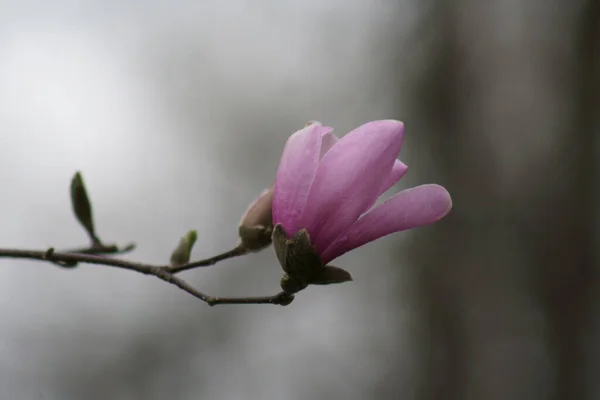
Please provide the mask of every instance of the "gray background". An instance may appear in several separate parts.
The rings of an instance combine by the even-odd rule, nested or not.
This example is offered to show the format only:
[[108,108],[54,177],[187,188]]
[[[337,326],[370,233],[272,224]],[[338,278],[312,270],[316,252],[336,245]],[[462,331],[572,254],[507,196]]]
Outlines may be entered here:
[[[130,258],[153,263],[166,262],[179,237],[191,228],[200,232],[193,258],[208,257],[235,245],[238,218],[253,198],[272,183],[285,139],[309,120],[318,120],[342,133],[372,119],[394,118],[406,122],[406,138],[401,157],[410,170],[393,191],[424,183],[442,183],[453,195],[455,209],[441,224],[387,237],[346,255],[336,262],[353,273],[355,283],[306,289],[291,306],[221,306],[213,308],[156,279],[106,267],[84,266],[71,272],[37,262],[3,260],[0,270],[0,395],[2,399],[436,399],[600,399],[596,251],[597,199],[598,67],[598,1],[339,1],[78,1],[0,1],[0,246],[25,248],[67,248],[86,244],[86,237],[71,215],[67,187],[74,170],[82,170],[92,197],[100,236],[110,242],[136,241],[140,247]],[[281,270],[270,250],[185,274],[186,280],[214,295],[264,295],[277,292]]]

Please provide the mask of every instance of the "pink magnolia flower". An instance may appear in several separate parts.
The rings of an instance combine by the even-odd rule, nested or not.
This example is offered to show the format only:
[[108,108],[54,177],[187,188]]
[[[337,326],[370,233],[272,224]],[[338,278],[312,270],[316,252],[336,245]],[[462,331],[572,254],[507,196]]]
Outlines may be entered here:
[[439,185],[429,184],[405,190],[391,197],[381,204],[373,207],[379,197],[398,181],[407,171],[408,166],[397,160],[403,139],[404,127],[402,122],[393,120],[381,120],[367,123],[355,129],[340,139],[331,133],[333,129],[313,121],[289,138],[284,149],[275,181],[273,197],[273,224],[280,224],[288,239],[301,230],[306,230],[315,251],[324,265],[347,252],[389,234],[433,223],[444,217],[453,205],[448,191]]

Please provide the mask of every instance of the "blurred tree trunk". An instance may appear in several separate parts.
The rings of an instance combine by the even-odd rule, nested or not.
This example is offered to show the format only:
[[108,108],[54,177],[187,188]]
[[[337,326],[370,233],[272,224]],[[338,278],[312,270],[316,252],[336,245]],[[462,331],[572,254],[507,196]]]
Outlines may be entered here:
[[[430,361],[424,373],[422,399],[520,399],[551,398],[563,400],[592,398],[586,391],[586,347],[592,342],[584,335],[591,325],[593,300],[598,278],[594,248],[596,165],[594,157],[597,145],[599,101],[600,10],[598,0],[556,5],[538,4],[519,39],[506,44],[502,36],[514,34],[506,24],[497,23],[494,5],[466,0],[452,3],[436,0],[427,11],[423,29],[416,38],[427,54],[419,78],[411,91],[414,109],[411,131],[425,133],[424,154],[432,153],[429,179],[447,186],[454,198],[454,210],[444,222],[427,230],[427,237],[411,248],[418,277],[420,298],[428,334],[421,336],[419,346]],[[528,17],[524,5],[514,15]]]
[[590,382],[586,381],[595,374],[587,374],[593,339],[589,334],[594,324],[593,308],[598,288],[598,269],[595,250],[595,238],[596,208],[595,193],[598,177],[595,156],[597,149],[596,139],[600,133],[598,122],[600,82],[600,0],[588,0],[580,9],[573,36],[574,54],[571,71],[573,94],[566,96],[565,106],[570,108],[571,119],[563,134],[565,138],[561,156],[556,164],[568,172],[568,182],[555,182],[563,187],[560,193],[540,193],[534,206],[537,212],[531,214],[529,239],[534,247],[536,263],[539,269],[542,292],[547,304],[552,334],[550,338],[556,358],[556,386],[553,398],[557,400],[588,399],[596,398],[590,391]]
[[[421,83],[415,92],[421,94],[417,98],[421,118],[417,123],[432,134],[428,138],[431,151],[435,155],[436,167],[440,171],[435,180],[451,190],[455,207],[445,222],[430,229],[429,235],[421,247],[412,248],[416,256],[417,278],[420,284],[422,308],[430,334],[423,336],[419,347],[427,352],[429,356],[425,377],[423,397],[429,399],[459,400],[464,398],[467,372],[467,338],[465,328],[465,317],[457,279],[466,273],[463,259],[468,252],[464,245],[469,242],[469,234],[476,229],[459,222],[468,210],[464,199],[471,195],[478,196],[470,190],[478,186],[471,183],[485,180],[466,171],[469,160],[456,157],[465,153],[467,144],[461,136],[460,122],[458,117],[460,104],[460,83],[458,79],[461,57],[455,45],[452,7],[441,5],[428,14],[431,19],[427,24],[433,25],[435,39],[429,54],[435,55]],[[486,188],[482,186],[480,194],[484,200]],[[482,165],[481,171],[484,175],[487,167]],[[419,133],[419,126],[412,126]],[[451,188],[461,187],[460,192]]]

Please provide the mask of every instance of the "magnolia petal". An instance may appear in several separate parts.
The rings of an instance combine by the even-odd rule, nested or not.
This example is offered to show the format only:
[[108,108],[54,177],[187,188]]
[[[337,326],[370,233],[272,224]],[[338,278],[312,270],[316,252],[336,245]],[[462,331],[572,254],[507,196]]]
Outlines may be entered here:
[[333,128],[323,126],[317,122],[313,122],[290,136],[285,145],[278,170],[274,187],[273,210],[273,220],[274,224],[280,223],[286,232],[293,234],[299,230],[297,223],[306,203],[318,166],[323,136],[331,132]]
[[[402,178],[406,173],[409,167],[397,159],[392,168],[385,181],[384,181],[380,190],[380,196],[388,190]],[[369,206],[367,210],[371,209],[376,202],[378,198],[375,198]]]
[[328,133],[323,136],[321,148],[320,155],[319,159],[321,160],[323,157],[333,146],[335,144],[340,140],[337,136],[332,133]]
[[347,252],[386,235],[397,232],[433,223],[444,217],[452,209],[452,200],[446,189],[438,185],[428,184],[405,190],[393,196],[386,201],[369,212],[357,221],[322,253],[321,260],[325,264]]
[[408,166],[399,160],[396,160],[392,168],[392,169],[387,178],[384,182],[382,186],[380,195],[384,193],[399,181],[406,173],[408,169]]
[[404,128],[402,122],[391,120],[369,122],[359,127],[342,138],[325,154],[318,168],[304,209],[300,218],[300,227],[308,229],[317,252],[323,250],[342,232],[355,222],[373,203],[381,193],[382,181],[378,177],[388,177],[401,147]]

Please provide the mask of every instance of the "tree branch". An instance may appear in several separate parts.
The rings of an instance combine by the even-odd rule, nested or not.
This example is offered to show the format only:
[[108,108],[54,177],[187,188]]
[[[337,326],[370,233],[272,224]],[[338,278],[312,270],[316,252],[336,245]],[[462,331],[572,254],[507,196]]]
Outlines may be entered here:
[[[123,247],[120,247],[115,244],[107,245],[98,240],[91,243],[93,244],[89,247],[73,249],[62,251],[65,253],[94,254],[114,255],[123,254],[129,253],[135,249],[136,245],[135,243],[131,243]],[[78,262],[72,261],[68,262],[62,261],[50,261],[54,264],[59,266],[63,268],[74,268],[78,266]]]
[[115,244],[106,245],[101,243],[99,244],[84,248],[71,249],[62,251],[62,252],[67,253],[92,254],[101,254],[114,255],[125,254],[133,251],[136,247],[136,243],[130,243],[125,246],[121,247]]
[[171,284],[212,306],[218,304],[273,304],[285,306],[291,303],[295,297],[292,293],[282,292],[270,296],[254,297],[219,297],[208,295],[196,289],[184,280],[174,275],[180,272],[213,265],[220,261],[246,254],[251,252],[241,244],[230,250],[210,258],[193,262],[187,262],[192,248],[196,240],[197,231],[191,231],[181,239],[180,243],[173,253],[171,259],[172,265],[154,265],[135,262],[107,256],[128,253],[137,246],[133,243],[121,248],[114,244],[108,245],[104,244],[97,234],[93,218],[92,205],[81,172],[76,172],[71,181],[70,191],[72,208],[76,218],[90,238],[90,246],[57,253],[53,247],[45,251],[12,249],[0,249],[0,258],[28,259],[48,262],[64,268],[75,268],[80,263],[106,266],[124,269],[147,275],[151,275]]
[[201,266],[212,265],[219,261],[240,255],[239,250],[235,249],[217,256],[208,259],[190,263],[177,267],[166,265],[155,265],[136,262],[94,254],[78,253],[56,252],[51,248],[45,251],[12,249],[0,249],[0,258],[27,259],[57,263],[62,266],[72,266],[82,263],[107,266],[124,269],[147,275],[152,275],[181,289],[211,306],[219,304],[264,304],[287,305],[293,301],[294,295],[282,292],[270,296],[254,297],[220,297],[208,295],[196,289],[184,280],[175,276],[175,273]]
[[176,266],[170,266],[169,271],[174,274],[180,272],[189,270],[200,267],[204,267],[211,266],[221,261],[243,255],[248,253],[248,250],[240,245],[232,249],[221,254],[202,260],[192,262]]

